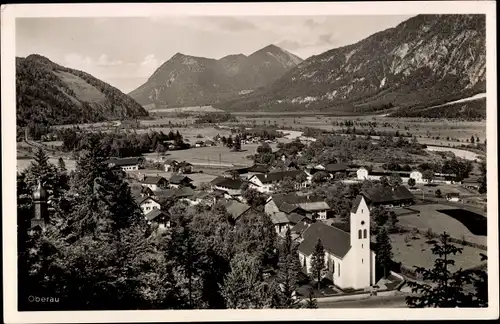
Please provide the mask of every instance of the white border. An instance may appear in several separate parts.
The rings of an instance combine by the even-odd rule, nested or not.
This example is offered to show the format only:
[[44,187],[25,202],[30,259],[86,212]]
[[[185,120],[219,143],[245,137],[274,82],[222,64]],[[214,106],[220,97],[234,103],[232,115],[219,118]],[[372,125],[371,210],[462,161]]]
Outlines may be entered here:
[[[284,3],[264,3],[138,4],[58,4],[1,5],[1,45],[2,152],[3,206],[4,318],[5,323],[107,322],[210,321],[226,321],[358,319],[493,319],[499,317],[498,302],[498,232],[497,141],[496,122],[497,118],[496,73],[496,5],[495,1],[480,1],[400,2]],[[488,215],[488,241],[489,309],[375,309],[355,309],[281,310],[163,311],[111,311],[17,312],[17,263],[16,248],[15,185],[16,146],[15,141],[15,17],[137,17],[165,15],[220,16],[287,15],[379,15],[426,14],[459,14],[474,13],[487,15],[487,109]]]

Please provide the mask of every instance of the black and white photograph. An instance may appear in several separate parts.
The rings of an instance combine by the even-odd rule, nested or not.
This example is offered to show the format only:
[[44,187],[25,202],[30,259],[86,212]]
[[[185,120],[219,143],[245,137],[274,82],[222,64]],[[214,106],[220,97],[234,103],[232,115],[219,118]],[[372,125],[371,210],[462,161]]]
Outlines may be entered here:
[[288,319],[498,319],[498,212],[496,70],[496,4],[492,1],[293,3],[217,3],[2,5],[2,202],[5,323],[25,323]]

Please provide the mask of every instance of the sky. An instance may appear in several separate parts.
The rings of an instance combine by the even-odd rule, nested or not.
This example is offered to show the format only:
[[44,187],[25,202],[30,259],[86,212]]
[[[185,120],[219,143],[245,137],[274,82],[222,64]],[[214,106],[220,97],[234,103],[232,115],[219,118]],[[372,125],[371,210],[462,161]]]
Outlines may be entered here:
[[411,17],[398,15],[389,16],[254,16],[192,17],[184,16],[89,18],[16,18],[16,56],[25,57],[31,54],[40,54],[61,65],[87,72],[127,93],[142,85],[160,65],[179,52],[184,54],[218,59],[230,54],[243,54],[248,55],[270,44],[276,45],[304,59],[334,48],[352,44],[375,33],[395,26]]

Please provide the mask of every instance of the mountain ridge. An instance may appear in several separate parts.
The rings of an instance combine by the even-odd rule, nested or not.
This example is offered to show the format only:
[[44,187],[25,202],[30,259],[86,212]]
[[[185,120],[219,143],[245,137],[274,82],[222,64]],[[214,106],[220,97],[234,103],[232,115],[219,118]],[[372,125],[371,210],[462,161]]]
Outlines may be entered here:
[[46,57],[38,54],[32,54],[25,57],[16,57],[16,105],[17,125],[21,127],[34,124],[47,125],[70,124],[75,123],[98,122],[114,119],[129,118],[148,115],[147,111],[131,98],[116,88],[84,71],[68,68],[53,62]]
[[247,56],[243,54],[230,54],[218,59],[208,58],[183,54],[179,52],[163,63],[148,79],[145,83],[129,93],[129,95],[143,105],[151,104],[172,107],[206,105],[224,101],[230,98],[238,97],[241,92],[253,90],[277,79],[292,67],[303,61],[301,58],[274,45],[269,45]]
[[356,43],[332,49],[318,55],[312,56],[288,71],[283,76],[271,83],[239,98],[215,105],[216,107],[231,111],[290,111],[308,109],[312,111],[333,111],[359,113],[381,110],[390,107],[406,107],[425,104],[426,101],[439,102],[458,95],[468,96],[485,91],[485,15],[418,15],[403,22],[394,27],[378,32]]

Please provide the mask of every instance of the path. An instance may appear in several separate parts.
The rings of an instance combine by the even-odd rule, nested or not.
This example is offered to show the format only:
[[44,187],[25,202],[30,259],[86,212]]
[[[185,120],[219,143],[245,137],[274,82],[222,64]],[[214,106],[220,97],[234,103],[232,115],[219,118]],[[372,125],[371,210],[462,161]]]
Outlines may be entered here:
[[397,295],[395,296],[374,296],[368,297],[364,299],[358,300],[334,301],[330,301],[326,298],[321,299],[317,299],[318,308],[408,308],[405,301],[406,295]]

